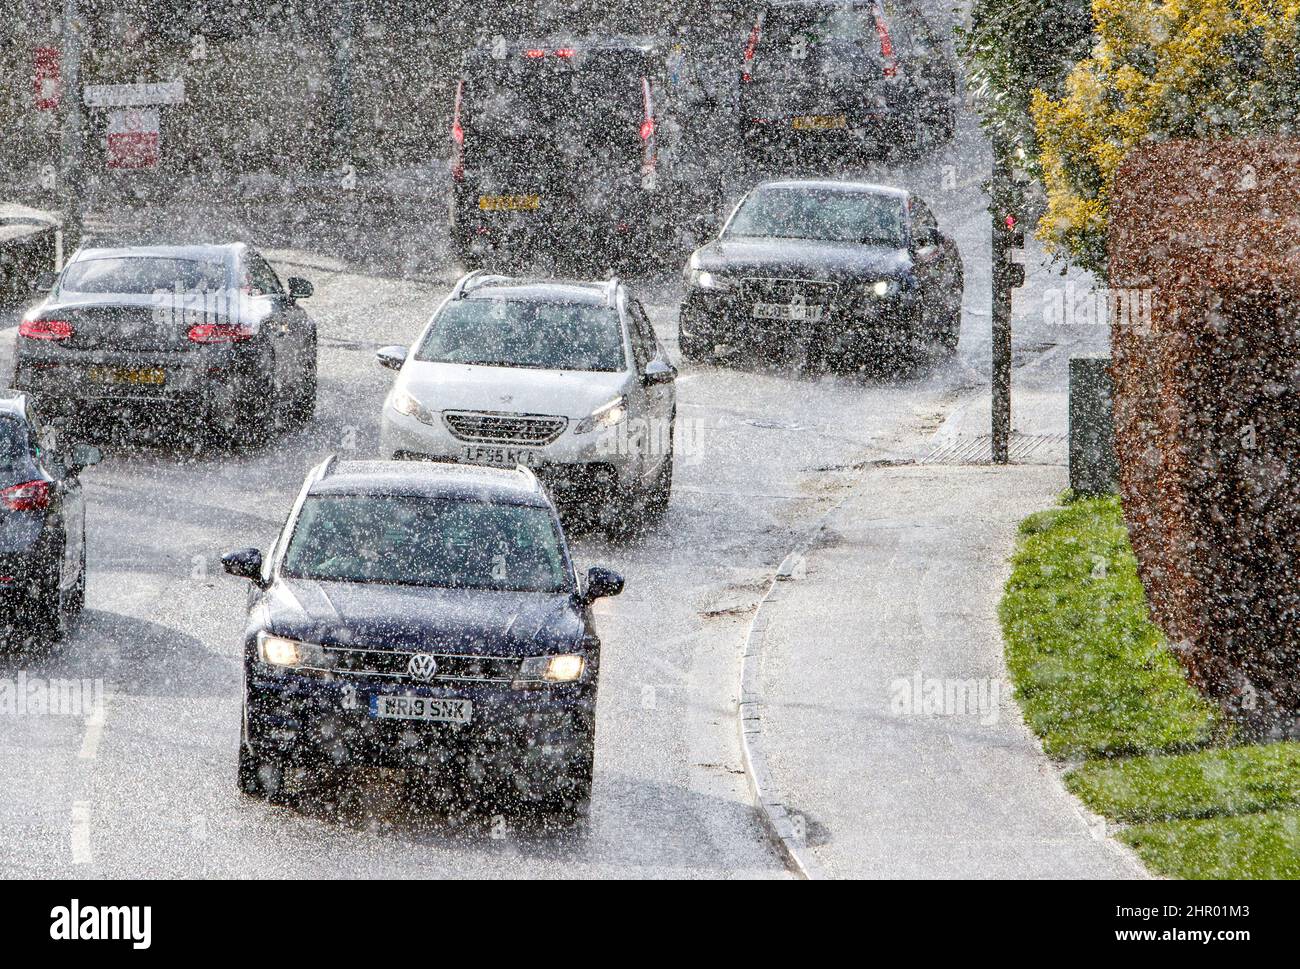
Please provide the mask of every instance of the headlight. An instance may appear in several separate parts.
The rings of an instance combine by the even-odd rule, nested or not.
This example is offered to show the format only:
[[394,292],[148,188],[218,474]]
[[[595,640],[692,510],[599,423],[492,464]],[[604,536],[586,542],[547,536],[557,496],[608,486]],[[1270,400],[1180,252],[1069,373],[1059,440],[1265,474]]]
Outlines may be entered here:
[[899,288],[899,284],[897,280],[891,279],[881,279],[876,281],[864,284],[860,288],[861,293],[866,296],[871,296],[879,298],[891,295],[897,292]]
[[412,417],[426,424],[433,425],[436,421],[433,413],[407,392],[403,390],[395,390],[391,399],[391,406],[398,413]]
[[734,286],[734,280],[707,270],[691,269],[689,280],[691,286],[696,288],[716,290],[728,290]]
[[262,662],[273,666],[326,668],[329,664],[326,652],[320,645],[298,641],[260,631],[257,638],[258,654]]
[[585,434],[595,430],[612,428],[621,422],[627,415],[626,398],[619,396],[596,410],[590,415],[579,422],[575,429],[574,434]]
[[525,680],[543,680],[553,682],[572,682],[580,679],[585,669],[585,657],[575,654],[560,654],[550,656],[530,657],[523,660],[520,667],[521,678]]

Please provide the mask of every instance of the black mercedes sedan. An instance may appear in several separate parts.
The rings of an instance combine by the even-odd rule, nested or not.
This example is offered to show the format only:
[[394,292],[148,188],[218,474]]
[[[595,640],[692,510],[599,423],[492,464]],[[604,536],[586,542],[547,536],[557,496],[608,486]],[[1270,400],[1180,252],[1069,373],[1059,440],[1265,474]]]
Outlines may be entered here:
[[581,584],[574,571],[556,509],[530,470],[387,461],[343,462],[330,458],[310,472],[272,552],[244,549],[224,556],[226,572],[251,580],[248,621],[244,634],[244,700],[238,783],[246,794],[280,800],[292,794],[290,775],[327,773],[368,765],[404,769],[425,794],[463,786],[494,787],[544,810],[581,808],[591,794],[600,645],[590,609],[595,600],[620,593],[624,580],[609,570],[592,567]]
[[21,319],[15,353],[15,386],[39,399],[46,414],[64,417],[116,416],[150,428],[166,418],[228,440],[256,442],[277,430],[308,421],[314,412],[316,397],[316,326],[298,302],[313,293],[309,282],[291,277],[285,285],[262,255],[242,244],[80,249],[48,286],[50,294]]
[[869,183],[813,180],[782,180],[762,183],[741,199],[716,238],[693,253],[686,267],[679,319],[679,343],[685,359],[705,360],[721,353],[757,354],[767,358],[784,358],[803,352],[810,363],[859,367],[881,360],[914,362],[935,352],[950,353],[956,350],[961,320],[963,269],[957,246],[941,230],[926,203],[906,191]]
[[27,395],[0,390],[0,609],[7,630],[33,634],[31,641],[46,645],[56,643],[83,610],[86,587],[85,504],[79,472],[101,460],[99,449],[80,443],[61,449],[52,428],[44,422]]

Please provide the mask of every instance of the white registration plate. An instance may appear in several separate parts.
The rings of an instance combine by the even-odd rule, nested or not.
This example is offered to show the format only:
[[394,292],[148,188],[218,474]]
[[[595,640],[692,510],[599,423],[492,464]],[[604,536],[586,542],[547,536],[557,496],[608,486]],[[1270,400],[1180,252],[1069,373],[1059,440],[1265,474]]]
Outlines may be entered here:
[[816,322],[822,319],[824,307],[818,304],[798,303],[777,303],[755,302],[752,309],[753,318],[763,320],[806,321]]
[[472,718],[472,702],[468,700],[413,696],[409,695],[389,695],[382,694],[370,696],[370,715],[377,719],[395,719],[458,723],[470,723]]
[[468,463],[514,468],[518,465],[533,467],[540,463],[540,453],[532,449],[495,446],[468,446],[464,448],[462,460]]

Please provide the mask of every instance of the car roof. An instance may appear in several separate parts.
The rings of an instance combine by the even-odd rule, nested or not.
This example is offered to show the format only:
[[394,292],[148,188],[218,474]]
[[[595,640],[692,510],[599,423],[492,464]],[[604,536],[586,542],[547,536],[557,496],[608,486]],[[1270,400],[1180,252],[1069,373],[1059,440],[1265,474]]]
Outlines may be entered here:
[[502,299],[548,303],[571,303],[606,306],[611,304],[611,289],[620,285],[617,280],[596,281],[525,278],[494,275],[468,277],[460,291],[462,299]]
[[218,244],[169,245],[137,246],[133,245],[94,247],[84,247],[77,252],[72,261],[102,258],[145,258],[149,257],[182,259],[200,261],[211,261],[237,255],[247,247],[242,243],[224,243]]
[[308,490],[309,495],[331,495],[413,496],[457,500],[482,501],[547,507],[550,503],[535,476],[527,471],[463,464],[401,460],[365,460],[343,461],[331,459],[317,469],[318,477]]
[[819,179],[777,179],[760,183],[752,191],[756,192],[768,188],[799,188],[820,191],[838,191],[848,193],[873,194],[892,197],[905,201],[911,195],[907,190],[872,182]]

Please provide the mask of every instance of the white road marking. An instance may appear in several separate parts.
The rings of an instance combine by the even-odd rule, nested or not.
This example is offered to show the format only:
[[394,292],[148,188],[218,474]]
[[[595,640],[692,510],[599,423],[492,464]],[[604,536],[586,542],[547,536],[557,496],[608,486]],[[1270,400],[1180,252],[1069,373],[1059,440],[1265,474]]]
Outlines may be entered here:
[[92,759],[96,757],[103,732],[107,702],[107,697],[105,697],[99,708],[84,722],[86,728],[81,747],[78,755],[79,759]]
[[77,801],[72,804],[71,847],[73,864],[90,864],[92,860],[90,826],[90,803],[86,801]]

